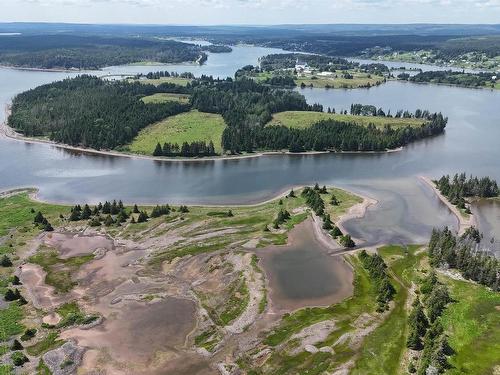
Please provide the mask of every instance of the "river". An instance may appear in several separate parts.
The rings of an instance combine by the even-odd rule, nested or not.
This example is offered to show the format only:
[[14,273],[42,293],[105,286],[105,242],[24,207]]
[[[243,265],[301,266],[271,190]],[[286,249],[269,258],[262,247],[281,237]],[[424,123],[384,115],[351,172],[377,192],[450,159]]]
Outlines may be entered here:
[[[40,189],[39,198],[60,202],[95,202],[107,199],[122,199],[127,202],[212,203],[224,204],[253,203],[273,196],[291,186],[310,183],[333,184],[376,198],[380,203],[369,209],[364,218],[349,221],[344,225],[356,237],[364,238],[368,244],[411,242],[425,242],[433,226],[456,226],[456,219],[439,201],[428,187],[418,181],[419,174],[438,178],[441,174],[464,171],[480,175],[488,175],[500,180],[499,159],[500,119],[497,106],[500,101],[500,91],[470,89],[446,86],[424,85],[391,81],[378,87],[350,90],[298,89],[311,103],[316,102],[338,109],[348,109],[351,103],[373,104],[395,112],[399,109],[441,111],[450,118],[445,135],[412,144],[400,152],[371,154],[277,155],[235,160],[221,160],[198,162],[162,162],[140,159],[94,155],[70,151],[44,144],[32,144],[0,138],[0,190],[24,186],[35,186]],[[222,77],[233,75],[235,70],[246,64],[255,64],[260,56],[281,50],[247,46],[236,46],[230,54],[210,54],[206,65],[132,66],[110,67],[93,74],[126,74],[158,70],[191,71],[197,75],[208,74]],[[27,71],[0,68],[0,103],[6,105],[16,93],[78,73]],[[480,222],[486,238],[500,238],[500,205],[488,205],[488,215],[481,215]],[[0,121],[6,116],[1,112]]]

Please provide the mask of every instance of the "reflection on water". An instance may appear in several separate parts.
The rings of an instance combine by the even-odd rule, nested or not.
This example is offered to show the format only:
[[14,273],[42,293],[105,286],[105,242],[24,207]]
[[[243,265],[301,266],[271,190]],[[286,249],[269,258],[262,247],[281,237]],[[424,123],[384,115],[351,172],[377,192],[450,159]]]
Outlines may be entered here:
[[277,310],[292,310],[307,306],[324,305],[328,306],[345,298],[352,294],[352,271],[350,267],[342,257],[330,257],[319,241],[315,239],[312,220],[308,219],[293,229],[289,236],[289,244],[285,246],[271,246],[258,251],[259,256],[262,257],[262,263],[268,279],[271,291],[272,309]]
[[482,245],[493,252],[498,255],[500,254],[500,201],[496,200],[481,200],[472,205],[472,211],[478,223],[477,223],[484,235],[482,242]]
[[[21,186],[38,186],[43,199],[61,202],[95,202],[117,198],[127,202],[212,203],[226,204],[251,203],[266,199],[294,185],[318,183],[333,184],[362,193],[378,200],[380,204],[370,208],[364,218],[349,221],[346,225],[355,235],[366,239],[369,243],[425,241],[433,226],[456,226],[456,220],[418,180],[419,175],[438,177],[443,174],[463,171],[477,175],[487,175],[500,180],[500,160],[498,112],[491,110],[500,104],[500,91],[470,89],[446,86],[422,85],[393,81],[368,89],[343,90],[297,89],[312,103],[317,102],[338,109],[348,109],[352,103],[372,104],[394,112],[399,109],[415,110],[419,108],[443,112],[450,119],[444,135],[414,143],[400,152],[373,154],[277,155],[249,159],[194,162],[153,162],[148,160],[112,157],[64,150],[50,145],[30,144],[0,138],[0,190]],[[196,74],[232,75],[237,68],[257,61],[259,56],[280,50],[239,46],[229,54],[211,54],[205,66],[170,65],[168,70],[184,71],[188,68]],[[8,103],[16,93],[41,84],[77,74],[22,71],[0,68],[0,103]],[[497,215],[487,215],[480,220],[481,230],[489,237],[494,236],[500,225]],[[151,67],[108,67],[105,72],[149,72]],[[0,119],[4,119],[4,113],[0,111]]]

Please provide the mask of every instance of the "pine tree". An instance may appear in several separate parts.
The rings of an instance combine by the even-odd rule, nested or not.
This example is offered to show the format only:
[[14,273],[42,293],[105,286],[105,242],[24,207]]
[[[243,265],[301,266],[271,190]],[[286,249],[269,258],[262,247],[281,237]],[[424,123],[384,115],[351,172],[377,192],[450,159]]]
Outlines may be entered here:
[[13,264],[10,258],[5,254],[1,257],[0,264],[2,267],[11,267]]
[[153,156],[163,156],[163,151],[161,146],[158,142],[153,152]]
[[82,220],[86,220],[90,218],[92,214],[92,212],[87,203],[84,207],[81,214],[81,218]]
[[25,349],[24,348],[22,344],[16,339],[15,338],[11,347],[12,352],[13,351],[17,351]]

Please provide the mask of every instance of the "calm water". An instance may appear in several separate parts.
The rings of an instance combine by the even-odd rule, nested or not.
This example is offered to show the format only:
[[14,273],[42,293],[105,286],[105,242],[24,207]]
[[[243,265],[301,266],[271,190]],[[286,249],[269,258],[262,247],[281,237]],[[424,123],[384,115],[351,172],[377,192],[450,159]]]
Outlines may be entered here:
[[312,220],[308,220],[295,227],[289,235],[289,244],[285,246],[273,246],[257,250],[271,287],[271,298],[274,310],[294,310],[305,306],[330,305],[343,299],[352,294],[352,270],[342,257],[332,257],[328,255],[327,251],[315,237]]
[[[480,175],[489,175],[500,180],[499,160],[500,118],[498,111],[500,91],[478,90],[441,86],[419,85],[401,82],[391,82],[371,89],[347,90],[300,89],[310,102],[317,102],[338,109],[348,109],[351,103],[373,104],[390,110],[422,108],[442,112],[450,118],[446,134],[411,145],[401,152],[385,154],[335,154],[313,156],[283,155],[237,160],[193,162],[157,162],[146,160],[99,156],[70,152],[47,145],[28,144],[0,138],[0,190],[21,186],[39,186],[41,198],[61,202],[94,202],[107,199],[120,198],[128,202],[238,203],[249,203],[268,198],[293,185],[312,183],[333,184],[365,194],[379,200],[380,204],[369,210],[365,218],[348,222],[346,226],[355,236],[364,238],[370,243],[393,242],[425,242],[433,226],[456,225],[456,220],[437,200],[429,189],[417,180],[419,175],[437,177],[442,174],[463,171]],[[259,56],[280,50],[238,46],[231,54],[212,54],[205,66],[169,66],[167,70],[192,71],[196,74],[232,75],[236,69],[246,64],[255,63]],[[35,86],[76,74],[20,71],[0,68],[0,103],[7,103],[17,93]],[[151,67],[108,67],[104,73],[132,73],[156,70]],[[499,220],[481,226],[482,230],[492,231],[499,226]]]

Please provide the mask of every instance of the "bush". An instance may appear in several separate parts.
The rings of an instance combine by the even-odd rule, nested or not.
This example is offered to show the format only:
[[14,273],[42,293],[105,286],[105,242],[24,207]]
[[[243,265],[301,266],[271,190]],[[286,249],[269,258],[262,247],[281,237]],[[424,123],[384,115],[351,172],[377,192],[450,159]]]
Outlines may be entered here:
[[27,362],[29,362],[29,359],[21,352],[17,351],[13,353],[12,352],[11,359],[15,366],[22,366]]

